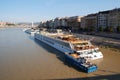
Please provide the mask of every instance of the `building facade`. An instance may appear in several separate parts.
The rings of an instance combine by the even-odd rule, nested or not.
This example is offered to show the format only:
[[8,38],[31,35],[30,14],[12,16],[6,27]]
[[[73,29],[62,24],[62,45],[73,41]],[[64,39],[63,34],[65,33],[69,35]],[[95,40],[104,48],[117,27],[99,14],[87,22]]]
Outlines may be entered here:
[[100,29],[100,28],[105,30],[103,31],[108,31],[106,30],[105,29],[109,28],[108,29],[109,32],[109,30],[113,29],[113,31],[117,31],[116,30],[119,25],[120,28],[120,8],[117,8],[115,9],[103,11],[101,11],[97,13],[87,15],[83,17],[79,16],[66,17],[62,18],[58,17],[54,19],[46,21],[47,22],[41,22],[40,25],[44,27],[55,28],[61,28],[63,29],[67,27],[73,31],[76,32],[74,31],[78,31],[82,28],[85,29],[89,31],[99,31]]
[[0,26],[4,26],[8,23],[6,22],[2,22],[1,20],[0,25]]
[[81,22],[81,28],[85,29],[92,30],[97,28],[97,14],[89,14],[89,15],[82,17]]
[[43,27],[41,26],[46,27],[57,29],[55,28],[68,29],[72,29],[72,31],[78,31],[76,30],[80,29],[81,24],[80,26],[81,18],[80,16],[74,16],[72,17],[66,17],[62,18],[58,17],[52,20],[49,20],[44,22],[40,22],[39,28],[40,26]]
[[105,29],[108,28],[108,30],[112,29],[113,28],[112,32],[113,31],[116,31],[117,27],[120,26],[120,8],[116,8],[116,9],[104,11],[99,12],[94,14],[90,14],[81,18],[81,26],[84,30],[85,29],[87,28],[88,30],[92,29],[93,26],[95,30],[93,31],[99,31],[99,28]]
[[108,16],[110,11],[101,11],[103,12],[99,12],[97,16],[97,20],[98,24],[97,22],[98,26],[97,24],[98,29],[97,27],[98,30],[100,27],[104,29],[107,27],[108,27]]
[[69,17],[67,21],[67,25],[73,30],[71,31],[75,31],[74,32],[79,30],[81,26],[81,16],[72,16],[74,17]]
[[111,10],[108,17],[108,25],[109,27],[113,27],[115,31],[117,27],[120,26],[120,8],[116,8],[116,9]]
[[67,23],[68,17],[64,17],[66,18],[61,18],[61,26],[63,27],[67,27],[69,25]]
[[61,22],[59,17],[58,17],[54,19],[54,28],[60,27],[61,26]]

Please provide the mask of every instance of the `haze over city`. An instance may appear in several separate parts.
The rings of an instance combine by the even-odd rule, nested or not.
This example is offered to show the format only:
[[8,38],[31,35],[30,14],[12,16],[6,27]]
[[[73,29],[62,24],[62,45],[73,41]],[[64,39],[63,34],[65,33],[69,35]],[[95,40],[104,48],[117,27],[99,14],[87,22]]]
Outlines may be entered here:
[[57,18],[55,17],[76,16],[78,15],[83,16],[89,14],[98,12],[100,11],[109,10],[111,9],[120,7],[120,1],[118,0],[89,0],[91,1],[85,0],[1,0],[0,5],[0,21],[17,22],[39,22],[43,20],[47,20]]

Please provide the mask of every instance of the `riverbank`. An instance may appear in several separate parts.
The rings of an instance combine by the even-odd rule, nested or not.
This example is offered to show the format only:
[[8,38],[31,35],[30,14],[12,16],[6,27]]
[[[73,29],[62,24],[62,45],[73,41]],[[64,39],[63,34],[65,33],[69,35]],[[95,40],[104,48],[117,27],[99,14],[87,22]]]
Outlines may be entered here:
[[90,34],[91,35],[103,37],[108,38],[116,39],[120,39],[120,33],[116,33],[108,32],[95,32],[97,33],[93,32],[95,33],[89,33],[88,36]]

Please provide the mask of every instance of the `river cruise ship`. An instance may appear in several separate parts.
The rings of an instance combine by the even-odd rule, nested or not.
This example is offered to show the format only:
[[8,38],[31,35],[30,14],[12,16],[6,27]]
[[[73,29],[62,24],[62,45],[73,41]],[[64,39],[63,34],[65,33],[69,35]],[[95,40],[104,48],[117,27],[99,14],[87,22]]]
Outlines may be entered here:
[[47,30],[43,29],[45,30],[40,30],[40,32],[35,33],[34,37],[39,40],[47,44],[52,47],[53,47],[62,52],[64,53],[68,52],[66,53],[74,53],[74,52],[79,54],[80,57],[83,57],[87,59],[92,60],[103,58],[103,54],[99,51],[99,48],[91,44],[92,43],[88,40],[85,40],[78,38],[71,34],[68,34],[64,33],[60,30],[54,31]]

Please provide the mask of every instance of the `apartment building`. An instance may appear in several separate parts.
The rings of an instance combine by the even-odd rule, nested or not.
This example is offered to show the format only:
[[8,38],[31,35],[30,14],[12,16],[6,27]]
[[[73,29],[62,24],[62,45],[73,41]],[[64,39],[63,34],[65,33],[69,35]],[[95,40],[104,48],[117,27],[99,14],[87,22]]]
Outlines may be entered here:
[[48,21],[41,21],[39,25],[38,24],[39,29],[41,27],[47,27],[47,26],[46,22]]
[[67,23],[68,17],[64,17],[66,18],[61,18],[61,26],[63,27],[67,27],[69,25]]
[[95,29],[97,28],[97,14],[90,14],[81,18],[81,28],[85,29],[86,27],[88,30]]
[[54,28],[54,20],[52,19],[53,20],[49,20],[47,24],[48,27],[50,28]]
[[54,28],[56,28],[61,26],[61,20],[59,19],[62,19],[58,17],[54,19]]
[[67,21],[67,25],[73,30],[71,31],[75,31],[79,30],[81,25],[80,26],[81,20],[81,16],[72,16],[74,17],[69,17]]
[[40,22],[40,26],[52,28],[64,28],[62,29],[67,28],[71,28],[73,32],[74,31],[78,31],[76,30],[80,29],[80,27],[81,17],[79,16],[75,16],[71,17],[66,17],[62,18],[58,17],[54,19],[46,21],[47,22]]
[[3,26],[7,24],[7,22],[2,22],[1,20],[0,25],[1,26]]
[[120,8],[116,8],[116,9],[111,10],[108,17],[108,25],[109,27],[113,27],[115,31],[117,27],[120,26]]
[[108,25],[108,20],[109,12],[111,11],[101,11],[103,12],[99,12],[97,16],[97,25],[98,29],[97,27],[98,30],[101,26],[104,30]]
[[108,29],[113,28],[114,31],[116,31],[116,29],[119,25],[120,27],[120,8],[116,8],[116,9],[104,11],[99,12],[94,14],[90,14],[81,18],[81,26],[84,30],[86,27],[89,31],[93,26],[95,29],[95,31],[98,31],[100,27],[104,29],[106,28],[110,28]]
[[120,27],[120,8],[117,8],[115,9],[105,11],[101,11],[97,13],[87,15],[83,17],[79,16],[75,16],[69,17],[60,18],[58,17],[52,20],[47,21],[42,23],[43,26],[46,26],[52,28],[62,28],[67,27],[72,29],[72,31],[77,31],[81,28],[86,29],[89,31],[97,31],[101,28],[105,30],[106,28],[110,28],[108,30],[111,28],[115,29],[113,30],[116,31],[116,29],[119,25]]

